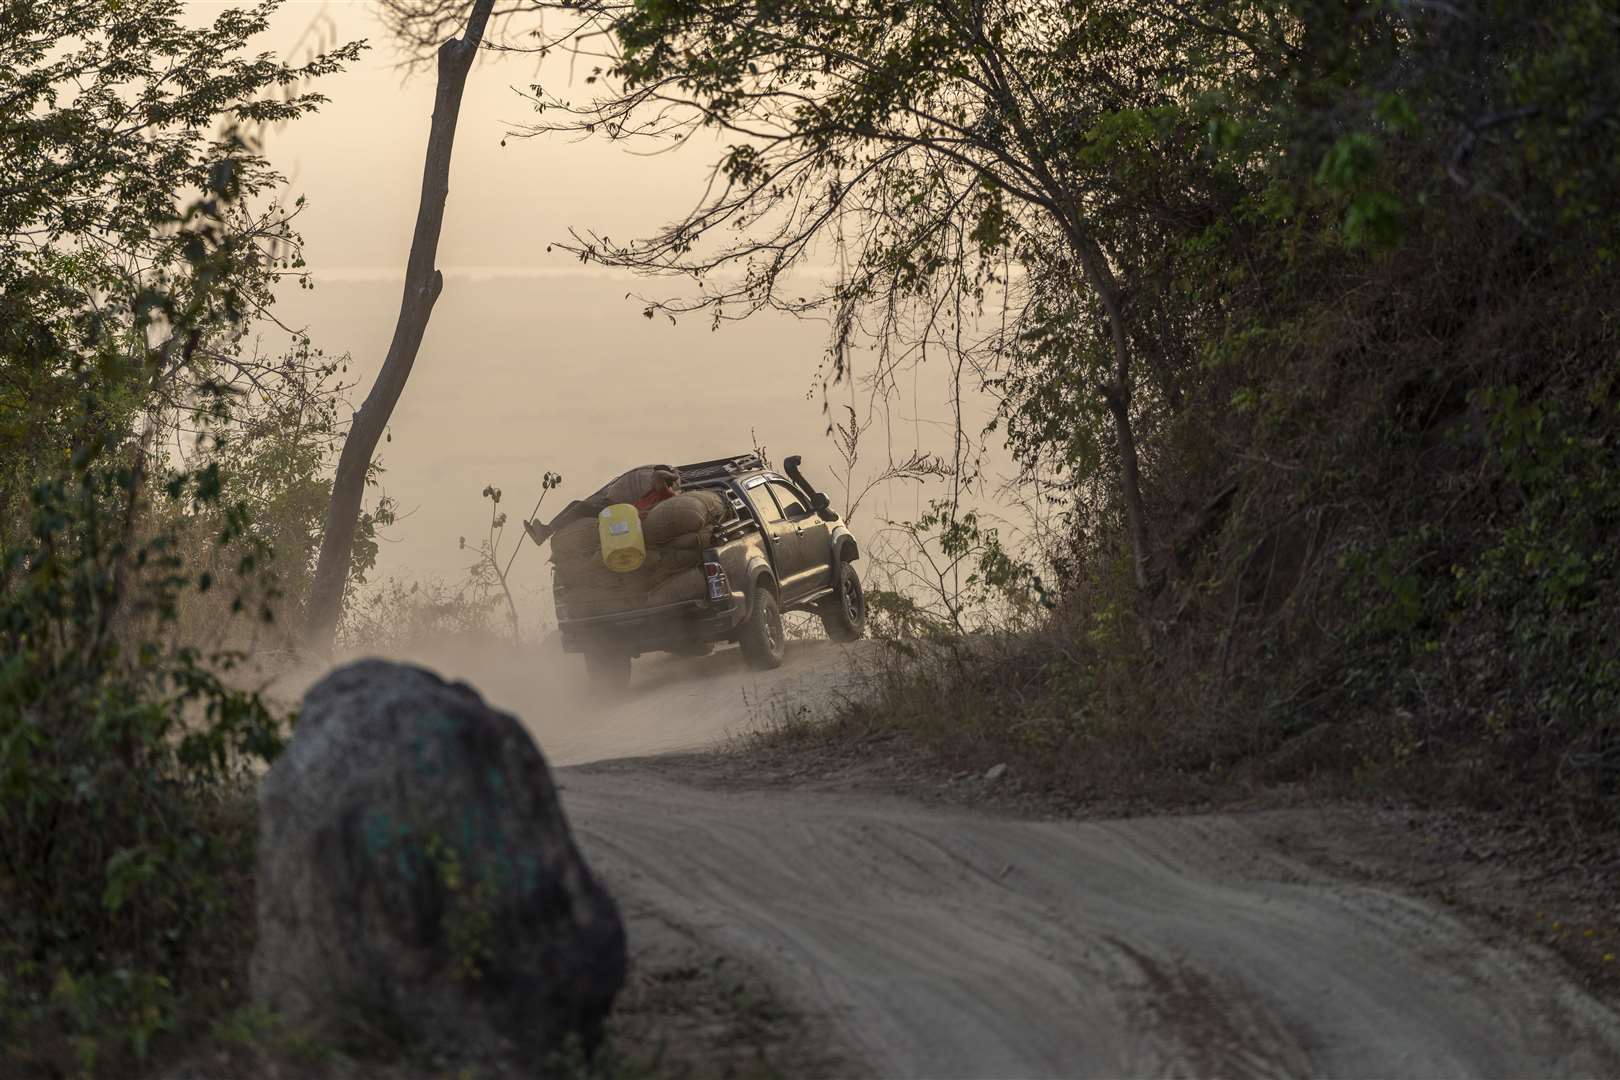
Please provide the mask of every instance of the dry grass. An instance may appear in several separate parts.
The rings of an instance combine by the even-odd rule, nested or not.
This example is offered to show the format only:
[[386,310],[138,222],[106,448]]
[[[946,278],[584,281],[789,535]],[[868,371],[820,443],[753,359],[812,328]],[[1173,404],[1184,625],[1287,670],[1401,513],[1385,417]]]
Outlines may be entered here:
[[[868,677],[865,696],[843,702],[826,720],[797,714],[777,716],[734,748],[751,765],[717,769],[717,782],[746,784],[745,775],[762,767],[773,776],[851,777],[872,771],[874,758],[888,763],[874,785],[931,798],[1009,801],[1006,793],[972,785],[991,766],[1008,764],[1024,809],[1041,812],[1131,814],[1227,807],[1351,801],[1490,810],[1531,807],[1537,794],[1495,768],[1490,754],[1450,745],[1425,746],[1423,724],[1409,712],[1346,708],[1328,717],[1317,710],[1289,723],[1289,702],[1272,704],[1289,671],[1244,673],[1240,679],[1215,679],[1186,652],[1151,658],[1128,623],[1113,637],[1055,617],[1043,631],[1021,635],[975,636],[952,644],[915,647],[892,643]],[[1610,830],[1588,822],[1584,847],[1600,846]],[[1549,823],[1560,814],[1559,806],[1544,803],[1538,816]]]

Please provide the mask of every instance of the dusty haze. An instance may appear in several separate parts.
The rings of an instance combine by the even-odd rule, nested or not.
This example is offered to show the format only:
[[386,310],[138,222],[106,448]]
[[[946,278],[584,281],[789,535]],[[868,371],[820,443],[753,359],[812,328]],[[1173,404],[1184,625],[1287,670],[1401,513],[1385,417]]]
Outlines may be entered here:
[[[645,319],[631,291],[666,295],[676,285],[607,274],[545,247],[576,225],[627,238],[677,216],[694,203],[712,154],[704,145],[649,159],[596,141],[501,139],[528,111],[512,87],[537,81],[531,57],[486,55],[469,79],[459,125],[439,261],[447,281],[382,452],[386,490],[403,512],[380,556],[379,574],[454,582],[470,560],[457,541],[475,543],[487,525],[486,483],[504,489],[503,509],[527,513],[547,468],[563,474],[562,499],[587,493],[619,470],[646,461],[696,460],[748,448],[756,434],[775,459],[801,452],[837,499],[828,466],[836,462],[815,377],[826,339],[826,324],[767,313],[711,331],[707,317]],[[331,100],[320,113],[269,135],[266,153],[290,179],[288,197],[308,197],[300,223],[316,288],[284,287],[277,315],[331,354],[350,353],[357,402],[370,385],[393,331],[417,199],[434,85],[432,74],[407,75],[369,4],[295,1],[283,6],[261,47],[296,56],[321,41],[369,39],[372,47],[359,64],[320,87]],[[917,379],[889,418],[895,448],[949,450],[947,375],[942,368]],[[549,572],[544,559],[525,551],[513,571],[526,624],[550,620]],[[861,512],[870,528],[886,511],[908,518],[928,494],[912,486],[875,496]],[[887,451],[881,425],[867,437],[873,463]],[[566,79],[566,62],[547,63],[543,81]],[[199,18],[226,5],[196,3]],[[267,331],[264,348],[281,344]]]

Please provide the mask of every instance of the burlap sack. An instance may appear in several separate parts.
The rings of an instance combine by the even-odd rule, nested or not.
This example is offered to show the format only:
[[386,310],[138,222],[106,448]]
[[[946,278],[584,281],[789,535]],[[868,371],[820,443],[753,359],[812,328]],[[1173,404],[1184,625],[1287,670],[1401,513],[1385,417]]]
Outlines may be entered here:
[[645,516],[642,523],[644,536],[649,545],[663,545],[687,535],[694,534],[717,523],[724,511],[725,505],[723,498],[714,491],[698,490],[680,494],[657,504]]
[[694,533],[688,533],[674,538],[658,546],[663,550],[690,553],[695,557],[700,554],[703,548],[711,545],[713,529],[705,528]]
[[621,612],[643,606],[651,584],[651,576],[642,569],[626,573],[613,572],[597,558],[575,562],[561,562],[556,565],[557,580],[563,586],[564,598],[570,617],[576,618]]
[[586,584],[596,580],[607,580],[598,576],[607,570],[598,557],[594,555],[582,558],[568,558],[553,560],[555,579],[566,586],[577,583]]
[[[564,525],[551,538],[551,559],[558,584],[562,586],[569,618],[584,618],[630,611],[653,604],[652,595],[675,581],[687,581],[686,586],[676,585],[667,590],[675,599],[658,602],[673,603],[683,599],[702,598],[701,548],[710,536],[707,528],[675,538],[673,543],[649,546],[643,564],[636,570],[619,574],[605,565],[600,555],[598,525],[595,517]],[[701,491],[695,502],[702,514],[717,512],[723,505],[716,494]],[[694,573],[698,584],[695,592],[689,581]]]
[[678,547],[671,544],[648,549],[648,561],[645,568],[648,589],[655,589],[665,581],[687,570],[699,566],[701,555],[697,549]]
[[599,528],[596,518],[588,518],[567,524],[556,531],[550,539],[552,561],[559,565],[576,564],[582,560],[593,559],[600,561]]
[[701,568],[696,567],[682,570],[653,589],[646,598],[646,606],[653,607],[686,601],[703,599],[706,594],[706,580]]

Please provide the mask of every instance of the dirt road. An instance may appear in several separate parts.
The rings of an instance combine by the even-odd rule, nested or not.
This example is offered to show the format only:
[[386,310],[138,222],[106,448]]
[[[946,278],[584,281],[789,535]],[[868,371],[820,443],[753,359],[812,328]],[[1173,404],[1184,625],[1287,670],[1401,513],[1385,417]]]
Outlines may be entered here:
[[702,791],[612,769],[564,772],[564,801],[589,857],[609,879],[716,945],[771,969],[800,1006],[831,1024],[879,1075],[928,1077],[1141,1076],[1497,1076],[1614,1075],[1620,1039],[1616,1016],[1560,980],[1543,957],[1487,944],[1458,922],[1422,903],[1323,876],[1266,849],[1239,818],[1201,817],[1090,823],[1023,823],[828,796]]
[[[870,1075],[917,1077],[1143,1076],[1497,1076],[1620,1075],[1620,1018],[1575,986],[1549,953],[1499,933],[1486,936],[1431,904],[1323,873],[1278,851],[1258,817],[1238,815],[1085,822],[1034,822],[925,808],[895,800],[796,791],[715,791],[684,785],[631,760],[560,770],[564,803],[589,859],[619,895],[697,940],[763,970],[808,1020],[822,1025]],[[731,652],[696,663],[658,660],[639,668],[634,699],[565,721],[558,710],[524,709],[550,757],[572,762],[691,746],[737,733],[804,699],[822,704],[849,682],[849,654],[825,644],[795,648],[787,668],[763,676],[746,672]],[[1335,839],[1298,814],[1317,848]]]

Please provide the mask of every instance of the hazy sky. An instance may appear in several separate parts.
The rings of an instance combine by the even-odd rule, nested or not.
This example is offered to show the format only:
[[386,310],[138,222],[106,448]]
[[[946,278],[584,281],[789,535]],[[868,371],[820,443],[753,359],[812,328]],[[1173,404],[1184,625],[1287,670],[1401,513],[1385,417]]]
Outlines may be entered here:
[[[576,225],[627,238],[680,215],[696,198],[710,160],[701,145],[650,160],[598,141],[501,139],[528,109],[511,87],[536,81],[532,59],[498,56],[483,60],[470,75],[460,118],[439,262],[447,280],[382,452],[386,490],[409,516],[392,530],[381,560],[383,572],[455,580],[468,560],[457,537],[477,541],[488,521],[485,484],[501,486],[514,518],[530,510],[545,469],[563,473],[562,499],[586,494],[625,468],[651,461],[678,463],[749,449],[752,431],[777,460],[796,451],[820,467],[835,461],[814,379],[826,339],[826,325],[767,314],[711,331],[705,317],[646,320],[628,292],[664,293],[675,286],[606,275],[545,247]],[[392,334],[417,202],[434,85],[431,72],[407,77],[368,3],[290,0],[260,47],[297,58],[312,40],[369,38],[373,46],[355,67],[319,87],[331,100],[318,114],[270,134],[266,152],[309,203],[299,223],[317,288],[285,289],[277,313],[329,352],[352,354],[357,402],[368,388]],[[514,568],[532,619],[549,613],[546,563],[530,551]],[[914,389],[920,413],[936,420],[948,415],[942,372],[925,376]],[[898,449],[947,447],[936,427],[910,425],[907,401],[895,438]],[[917,497],[908,488],[894,513],[909,515]],[[883,433],[873,431],[872,452],[882,457]],[[199,17],[226,5],[196,2]],[[543,72],[547,81],[567,74],[560,64]]]

